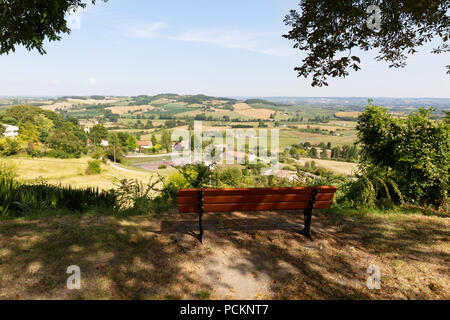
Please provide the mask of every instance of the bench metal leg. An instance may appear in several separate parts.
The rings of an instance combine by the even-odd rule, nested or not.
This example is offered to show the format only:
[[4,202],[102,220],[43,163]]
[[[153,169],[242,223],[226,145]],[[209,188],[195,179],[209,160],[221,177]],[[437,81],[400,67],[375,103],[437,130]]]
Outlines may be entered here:
[[203,242],[203,232],[204,234],[203,230],[202,219],[203,213],[199,211],[199,239],[202,244]]
[[304,229],[300,231],[300,233],[308,238],[312,241],[313,241],[311,234],[311,229],[310,231],[312,214],[312,209],[305,209],[304,212]]
[[300,231],[300,233],[308,238],[312,241],[313,241],[311,234],[311,225],[312,213],[318,192],[318,189],[314,189],[309,203],[308,208],[304,209],[304,229]]
[[203,192],[201,189],[199,192],[198,190],[198,206],[199,224],[199,239],[202,244],[203,242],[203,235],[204,231],[203,229],[202,218],[204,209]]

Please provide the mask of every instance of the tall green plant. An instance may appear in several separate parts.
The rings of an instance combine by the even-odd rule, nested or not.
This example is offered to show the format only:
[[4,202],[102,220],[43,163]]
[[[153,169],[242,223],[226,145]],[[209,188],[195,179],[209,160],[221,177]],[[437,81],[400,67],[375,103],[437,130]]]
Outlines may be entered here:
[[97,208],[107,208],[112,209],[115,207],[117,199],[115,193],[111,191],[104,191],[93,188],[89,188],[75,189],[71,187],[50,185],[43,182],[29,185],[25,184],[21,184],[9,178],[0,178],[0,215],[5,216],[18,211],[22,211],[23,207],[38,210],[46,210],[50,209],[59,210],[81,211]]
[[16,199],[16,197],[18,189],[17,183],[11,178],[5,177],[0,177],[0,216],[7,216]]

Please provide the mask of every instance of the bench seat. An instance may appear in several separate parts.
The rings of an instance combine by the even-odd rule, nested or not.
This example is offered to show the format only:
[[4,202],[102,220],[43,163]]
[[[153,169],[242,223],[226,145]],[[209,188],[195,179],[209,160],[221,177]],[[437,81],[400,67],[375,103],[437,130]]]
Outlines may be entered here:
[[282,210],[303,210],[305,218],[305,228],[301,233],[312,240],[310,232],[311,215],[313,209],[325,209],[330,207],[332,203],[336,188],[331,186],[316,186],[312,187],[292,187],[258,188],[232,188],[210,189],[181,189],[178,193],[178,211],[181,213],[199,213],[200,241],[203,240],[202,213],[211,212],[255,211]]

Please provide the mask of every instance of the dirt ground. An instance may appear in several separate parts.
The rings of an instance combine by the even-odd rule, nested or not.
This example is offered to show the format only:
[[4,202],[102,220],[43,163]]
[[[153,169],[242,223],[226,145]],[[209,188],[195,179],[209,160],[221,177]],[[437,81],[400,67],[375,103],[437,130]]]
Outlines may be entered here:
[[[325,212],[315,212],[312,225],[314,242],[296,233],[302,226],[302,216],[297,212],[275,212],[216,214],[205,214],[205,239],[202,246],[196,238],[197,222],[195,215],[167,214],[159,217],[69,216],[24,220],[0,221],[0,299],[450,299],[450,225],[448,217],[431,217],[414,214],[364,214],[357,212],[343,214],[338,209]],[[66,289],[67,268],[72,264],[81,268],[81,290]],[[371,265],[380,270],[380,289],[371,290],[367,289],[368,270]]]

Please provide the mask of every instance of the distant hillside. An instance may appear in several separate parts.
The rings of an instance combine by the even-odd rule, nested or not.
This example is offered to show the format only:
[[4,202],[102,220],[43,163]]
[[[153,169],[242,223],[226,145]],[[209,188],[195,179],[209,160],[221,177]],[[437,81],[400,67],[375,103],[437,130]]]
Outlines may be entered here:
[[[362,108],[367,105],[368,98],[362,97],[264,97],[264,99],[275,103],[280,103],[293,105],[314,106],[326,106]],[[378,105],[397,109],[425,107],[433,107],[439,110],[450,110],[450,98],[389,98],[379,97],[377,98],[372,98],[375,105]]]

